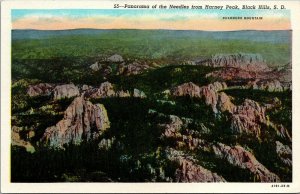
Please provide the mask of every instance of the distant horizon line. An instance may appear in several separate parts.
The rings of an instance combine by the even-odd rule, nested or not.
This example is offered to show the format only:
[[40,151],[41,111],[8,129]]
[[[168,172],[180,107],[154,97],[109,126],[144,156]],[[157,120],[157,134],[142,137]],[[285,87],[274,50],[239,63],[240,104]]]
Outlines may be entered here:
[[129,28],[123,28],[117,29],[113,28],[109,29],[93,28],[79,28],[61,29],[33,29],[27,28],[29,29],[12,29],[12,31],[17,30],[24,30],[41,31],[63,31],[80,30],[142,30],[154,30],[171,31],[197,31],[214,32],[228,32],[245,31],[292,31],[292,29],[287,29],[269,30],[251,29],[233,30],[204,30],[186,29],[151,29],[147,29]]

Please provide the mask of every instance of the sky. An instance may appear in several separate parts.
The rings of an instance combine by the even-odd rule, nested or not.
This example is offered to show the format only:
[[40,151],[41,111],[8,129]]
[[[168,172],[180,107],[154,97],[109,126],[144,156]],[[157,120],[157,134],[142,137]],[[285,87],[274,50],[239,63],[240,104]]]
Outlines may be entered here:
[[[164,10],[118,9],[47,9],[43,10],[35,9],[29,9],[23,10],[15,8],[12,12],[12,25],[13,29],[28,29],[51,30],[76,29],[81,28],[108,29],[161,29],[184,30],[201,30],[220,31],[243,30],[287,30],[291,29],[290,18],[290,12],[287,10],[212,10],[170,9]],[[223,17],[263,17],[263,20],[224,20]]]

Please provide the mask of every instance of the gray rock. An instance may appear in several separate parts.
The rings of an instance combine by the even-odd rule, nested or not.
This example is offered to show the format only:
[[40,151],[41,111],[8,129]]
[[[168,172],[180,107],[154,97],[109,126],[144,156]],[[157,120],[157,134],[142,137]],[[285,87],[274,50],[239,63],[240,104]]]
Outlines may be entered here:
[[113,55],[108,58],[107,59],[108,62],[114,62],[112,63],[116,62],[114,63],[124,62],[124,61],[123,57],[117,54],[115,54]]
[[57,100],[65,98],[69,98],[77,96],[81,95],[80,94],[78,87],[73,84],[63,84],[65,85],[60,85],[55,87],[53,91],[54,96],[54,100]]

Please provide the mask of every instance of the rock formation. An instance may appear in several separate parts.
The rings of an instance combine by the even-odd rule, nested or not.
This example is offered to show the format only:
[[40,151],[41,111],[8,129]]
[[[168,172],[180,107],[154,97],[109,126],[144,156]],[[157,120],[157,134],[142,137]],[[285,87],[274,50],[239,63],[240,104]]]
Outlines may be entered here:
[[144,92],[137,89],[134,89],[133,93],[133,97],[140,98],[145,98],[146,96],[146,94]]
[[214,67],[232,67],[242,69],[247,71],[251,71],[255,72],[260,71],[268,71],[270,70],[260,54],[250,54],[240,53],[238,54],[219,54],[212,57],[208,65]]
[[234,133],[239,133],[237,134],[246,133],[250,133],[255,134],[257,137],[261,135],[260,134],[261,124],[263,123],[267,124],[267,120],[265,114],[266,109],[265,107],[261,107],[258,103],[252,100],[246,99],[243,104],[234,108],[234,111],[232,115],[232,119],[231,128]]
[[87,90],[84,94],[85,97],[94,98],[100,98],[111,97],[115,96],[116,93],[115,92],[112,84],[108,82],[103,82],[105,83],[100,83],[102,84],[98,87],[100,88],[94,88]]
[[283,163],[289,166],[292,166],[292,152],[291,148],[287,145],[283,145],[281,142],[277,141],[276,142],[276,152],[279,157]]
[[93,71],[99,71],[101,68],[101,64],[100,64],[97,62],[89,66]]
[[63,144],[79,144],[83,141],[88,141],[96,138],[105,130],[110,127],[110,124],[105,107],[101,104],[94,105],[90,102],[85,100],[81,97],[77,97],[66,110],[64,114],[64,118],[55,125],[47,128],[42,139],[48,143],[52,147],[59,148],[63,148]]
[[31,97],[38,96],[49,95],[51,94],[54,87],[54,84],[44,83],[40,83],[35,85],[31,85],[28,87],[27,94]]
[[123,62],[124,62],[124,61],[123,57],[117,54],[115,54],[113,55],[108,58],[107,59],[108,62],[116,63]]
[[136,62],[131,63],[126,65],[125,63],[119,65],[118,74],[121,75],[136,75],[142,73],[146,70],[150,68],[146,63]]
[[109,82],[104,82],[98,87],[100,88],[92,88],[88,89],[83,93],[84,97],[89,98],[98,98],[117,97],[130,97],[145,98],[146,96],[144,92],[137,89],[134,89],[132,96],[128,90],[124,91],[124,90],[115,91],[114,86]]
[[200,87],[191,82],[187,82],[189,83],[185,83],[174,88],[170,91],[173,96],[185,96],[196,97],[200,97]]
[[191,157],[184,155],[184,153],[180,151],[175,150],[171,148],[170,148],[166,150],[166,154],[168,159],[176,163],[179,167],[176,171],[175,174],[175,181],[178,182],[226,182],[226,180],[221,176],[208,170],[197,164],[196,165],[196,160],[195,160]]
[[289,90],[290,88],[291,87],[286,87],[277,80],[276,79],[268,80],[262,80],[256,79],[256,80],[252,82],[252,81],[247,84],[249,88],[256,89],[265,90],[271,92],[281,92],[285,90]]
[[200,87],[191,82],[187,83],[185,83],[176,87],[171,90],[171,94],[174,96],[186,96],[203,98],[205,100],[206,104],[211,106],[214,112],[217,113],[218,111],[216,107],[218,99],[218,91],[226,89],[227,87],[226,83],[215,82],[212,84],[208,84],[210,85]]
[[216,156],[222,159],[226,160],[231,164],[238,167],[249,170],[253,175],[255,175],[257,181],[264,182],[280,182],[280,181],[279,177],[275,174],[271,172],[264,166],[256,160],[256,159],[250,152],[245,150],[243,147],[239,146],[230,147],[221,143],[217,143],[219,144],[213,145],[213,150]]
[[217,109],[221,111],[222,112],[228,111],[228,112],[232,113],[235,109],[236,106],[231,102],[231,100],[230,96],[229,96],[225,93],[224,92],[220,92],[218,96]]
[[183,124],[182,120],[178,117],[174,115],[170,115],[169,118],[170,118],[170,122],[167,124],[163,124],[159,125],[161,126],[166,129],[165,130],[163,135],[166,137],[176,137],[181,128]]
[[77,96],[81,95],[80,94],[78,87],[73,84],[66,84],[62,85],[59,85],[55,87],[53,91],[54,99],[55,100],[57,100],[65,98],[69,98]]

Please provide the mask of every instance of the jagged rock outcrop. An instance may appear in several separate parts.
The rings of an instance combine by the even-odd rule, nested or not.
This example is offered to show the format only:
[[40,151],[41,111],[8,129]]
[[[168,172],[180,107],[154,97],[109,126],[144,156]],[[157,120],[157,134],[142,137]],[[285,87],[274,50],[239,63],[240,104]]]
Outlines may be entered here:
[[54,88],[53,93],[54,100],[59,100],[59,99],[75,97],[75,96],[79,96],[80,94],[78,87],[73,84],[65,84],[63,85],[59,85]]
[[270,70],[260,54],[242,53],[238,53],[240,54],[220,54],[213,56],[208,64],[209,66],[216,67],[232,67],[254,72],[261,71],[268,71]]
[[117,54],[115,54],[107,58],[107,61],[110,62],[114,63],[115,61],[115,63],[124,62],[124,60],[122,56]]
[[164,128],[165,128],[164,134],[162,134],[166,137],[176,137],[181,128],[183,124],[182,120],[178,117],[174,115],[170,115],[169,118],[170,118],[170,122],[166,124],[161,124],[160,126]]
[[12,126],[11,133],[11,144],[14,146],[18,146],[23,147],[25,148],[27,152],[33,153],[35,152],[35,148],[31,145],[31,143],[22,139],[21,138],[19,133],[21,130],[20,128],[16,126]]
[[175,174],[175,181],[178,182],[226,182],[226,180],[221,176],[208,170],[197,164],[195,159],[184,154],[183,152],[175,150],[171,148],[170,148],[166,150],[166,154],[168,159],[176,163],[179,167],[176,171]]
[[248,169],[250,172],[254,174],[257,181],[264,182],[280,182],[280,178],[275,174],[271,172],[264,166],[259,162],[256,159],[253,154],[252,154],[248,151],[246,151],[243,147],[239,146],[237,146],[231,147],[221,143],[217,143],[219,144],[213,145],[213,150],[216,156],[222,159],[226,159],[229,163],[233,165],[244,169]]
[[133,97],[140,98],[146,98],[146,94],[144,92],[137,89],[134,89],[133,93]]
[[206,104],[211,106],[214,112],[217,113],[218,111],[216,107],[219,96],[218,93],[219,90],[223,90],[227,88],[227,87],[226,83],[215,82],[212,84],[210,84],[206,86],[201,87],[200,90],[200,97],[204,98]]
[[171,95],[176,96],[185,96],[196,97],[200,97],[200,87],[195,84],[191,82],[188,82],[171,89]]
[[171,94],[174,96],[186,96],[203,98],[205,100],[206,104],[211,106],[214,112],[217,113],[218,111],[216,107],[218,99],[218,91],[223,90],[227,88],[227,86],[225,82],[221,83],[219,82],[215,82],[206,86],[204,86],[200,87],[191,82],[187,83],[185,83],[176,87],[171,90]]
[[145,98],[146,96],[144,92],[137,89],[134,89],[132,96],[128,90],[124,91],[124,90],[115,91],[114,86],[109,82],[104,82],[98,87],[100,88],[91,88],[85,91],[84,92],[83,94],[85,98],[98,98],[117,97],[128,97]]
[[98,87],[100,88],[94,88],[87,90],[84,94],[85,97],[94,98],[100,98],[111,97],[115,96],[116,93],[115,92],[113,86],[110,82],[103,82],[105,83],[100,83],[102,84]]
[[144,62],[134,62],[126,65],[125,63],[120,64],[118,70],[118,74],[121,75],[136,75],[142,73],[146,70],[150,68],[149,65],[148,65]]
[[228,112],[232,113],[235,109],[236,106],[231,102],[231,100],[230,96],[229,96],[225,93],[224,92],[220,92],[218,97],[217,108],[219,110],[222,112],[228,111]]
[[280,82],[281,81],[275,79],[269,80],[264,80],[256,79],[258,80],[248,82],[247,86],[250,88],[255,89],[265,90],[271,92],[281,92],[285,90],[291,90],[291,88],[289,84],[284,84]]
[[73,101],[69,107],[66,110],[64,114],[64,118],[60,121],[54,126],[49,127],[46,129],[42,139],[48,143],[50,147],[63,148],[63,144],[79,144],[84,140],[88,141],[96,138],[105,130],[110,127],[110,124],[105,107],[101,104],[93,105],[91,102],[87,101],[82,97],[76,97]]
[[281,142],[277,141],[276,142],[276,152],[279,157],[283,163],[289,166],[292,166],[292,152],[291,148],[287,145],[283,145]]
[[35,85],[30,85],[27,90],[27,94],[31,97],[38,96],[50,95],[52,93],[54,86],[54,84],[44,83],[40,83]]
[[101,68],[101,64],[100,64],[97,62],[95,62],[95,63],[89,66],[89,68],[93,70],[94,71],[99,71]]
[[263,123],[267,124],[268,121],[267,121],[265,113],[266,109],[266,108],[261,106],[256,102],[252,100],[246,99],[242,105],[238,106],[235,107],[232,116],[231,128],[234,133],[239,133],[237,134],[246,133],[250,133],[255,134],[258,138],[260,135],[261,131],[261,124]]
[[105,138],[100,141],[98,145],[99,149],[108,150],[110,149],[116,140],[116,139],[117,138],[113,137],[109,139],[105,139]]
[[131,97],[131,95],[129,91],[127,89],[126,91],[120,90],[121,91],[117,91],[116,94],[117,97]]

